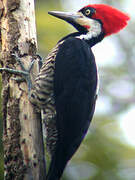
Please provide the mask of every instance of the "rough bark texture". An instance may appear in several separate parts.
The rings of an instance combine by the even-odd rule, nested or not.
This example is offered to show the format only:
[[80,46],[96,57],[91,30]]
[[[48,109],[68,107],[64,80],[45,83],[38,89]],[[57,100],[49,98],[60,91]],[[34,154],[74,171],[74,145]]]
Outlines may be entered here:
[[[4,176],[5,180],[45,180],[45,166],[43,145],[42,130],[40,113],[31,105],[28,99],[27,86],[25,82],[19,83],[12,79],[16,75],[12,75],[4,72],[2,74],[2,80],[3,88],[2,92],[3,102],[3,116],[4,132],[3,136],[4,152],[4,160],[5,172]],[[11,54],[15,51],[17,51],[19,55],[24,56],[21,59],[26,67],[28,66],[32,56],[33,58],[36,54],[37,48],[35,21],[34,4],[34,0],[3,0],[3,10],[1,14],[1,36],[2,44],[1,63],[3,67],[8,67],[18,69],[20,68]],[[34,73],[39,71],[36,64]]]

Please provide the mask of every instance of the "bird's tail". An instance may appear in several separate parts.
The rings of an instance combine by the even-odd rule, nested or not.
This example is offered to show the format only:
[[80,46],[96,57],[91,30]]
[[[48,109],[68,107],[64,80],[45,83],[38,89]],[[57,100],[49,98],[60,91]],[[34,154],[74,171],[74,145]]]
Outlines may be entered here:
[[64,158],[67,157],[61,146],[58,146],[58,147],[55,152],[53,156],[52,155],[52,159],[49,169],[47,176],[47,180],[60,180],[60,178],[62,175],[68,161],[69,160]]
[[80,145],[80,142],[81,144],[83,138],[84,138],[84,136],[82,137],[76,138],[76,139],[69,143],[65,145],[65,141],[60,142],[57,144],[55,153],[53,154],[51,163],[49,169],[47,177],[47,180],[60,180],[61,177],[68,161],[69,161]]

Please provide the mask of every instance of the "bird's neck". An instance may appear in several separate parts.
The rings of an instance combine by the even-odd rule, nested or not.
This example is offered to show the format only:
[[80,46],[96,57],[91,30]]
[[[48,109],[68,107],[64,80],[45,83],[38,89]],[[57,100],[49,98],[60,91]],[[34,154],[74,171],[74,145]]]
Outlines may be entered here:
[[[84,39],[90,46],[91,47],[92,47],[98,43],[103,40],[104,36],[104,33],[101,32],[98,36],[94,37],[93,36],[89,38],[87,38],[87,33],[86,35],[86,39],[85,37],[84,35]],[[80,37],[81,37],[81,36],[80,35]]]
[[65,40],[70,37],[74,37],[79,38],[83,40],[88,43],[90,47],[92,47],[99,42],[103,40],[104,36],[104,33],[100,33],[97,37],[93,37],[91,36],[90,38],[89,34],[85,33],[87,34],[83,34],[80,32],[74,32],[76,33],[72,33],[66,36],[59,41]]

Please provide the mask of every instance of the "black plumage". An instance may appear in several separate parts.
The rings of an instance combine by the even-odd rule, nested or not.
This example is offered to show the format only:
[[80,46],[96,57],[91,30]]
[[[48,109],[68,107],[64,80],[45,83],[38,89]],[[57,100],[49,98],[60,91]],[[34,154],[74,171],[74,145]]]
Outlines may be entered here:
[[56,125],[58,132],[58,139],[56,143],[56,148],[52,158],[47,180],[56,180],[60,178],[67,163],[79,146],[87,132],[88,128],[94,112],[96,96],[97,80],[97,70],[94,56],[91,50],[89,45],[83,40],[70,36],[67,37],[61,45],[56,56],[55,64],[54,77],[54,95],[56,110]]
[[97,70],[94,56],[92,52],[91,47],[102,40],[106,36],[116,33],[126,26],[129,19],[127,15],[109,6],[101,4],[86,6],[77,12],[75,13],[67,13],[55,11],[48,12],[50,14],[66,21],[74,26],[78,32],[68,35],[58,42],[43,62],[41,69],[35,80],[33,85],[30,79],[30,71],[32,66],[27,70],[23,66],[20,60],[18,61],[23,71],[14,70],[7,68],[0,68],[0,71],[4,71],[16,74],[22,75],[28,84],[29,98],[31,102],[37,106],[41,110],[43,125],[45,125],[47,148],[51,156],[51,162],[47,176],[47,180],[59,180],[67,163],[71,158],[79,146],[86,134],[93,116],[97,94],[97,87],[98,81]]

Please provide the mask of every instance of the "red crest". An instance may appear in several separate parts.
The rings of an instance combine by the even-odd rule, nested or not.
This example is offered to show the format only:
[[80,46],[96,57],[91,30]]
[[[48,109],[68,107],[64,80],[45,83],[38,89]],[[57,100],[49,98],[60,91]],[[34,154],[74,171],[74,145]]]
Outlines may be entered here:
[[95,9],[97,11],[93,14],[92,18],[94,19],[98,19],[102,21],[103,25],[103,29],[105,33],[105,36],[112,35],[110,34],[116,33],[120,31],[122,29],[127,25],[127,21],[130,19],[128,15],[118,10],[117,9],[107,5],[103,4],[91,4],[93,5],[89,5],[85,7],[91,7]]

